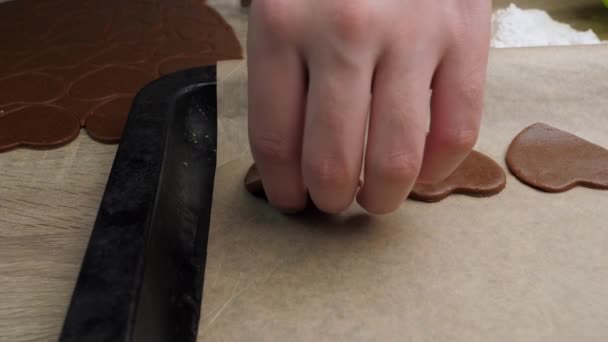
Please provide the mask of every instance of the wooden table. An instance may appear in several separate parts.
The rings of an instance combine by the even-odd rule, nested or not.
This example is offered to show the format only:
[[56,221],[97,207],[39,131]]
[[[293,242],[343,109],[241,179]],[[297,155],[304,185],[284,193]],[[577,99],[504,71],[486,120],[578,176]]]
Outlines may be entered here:
[[0,341],[53,341],[58,336],[98,207],[116,149],[115,145],[103,145],[93,141],[83,131],[78,139],[66,147],[49,151],[36,151],[21,149],[0,155]]

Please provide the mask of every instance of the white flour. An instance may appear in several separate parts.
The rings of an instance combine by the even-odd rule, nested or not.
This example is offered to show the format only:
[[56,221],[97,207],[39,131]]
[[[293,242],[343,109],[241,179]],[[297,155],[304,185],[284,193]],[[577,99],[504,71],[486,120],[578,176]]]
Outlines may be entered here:
[[574,29],[569,25],[558,22],[552,19],[545,11],[532,9],[530,10],[523,10],[512,4],[505,9],[497,10],[492,17],[492,37],[491,46],[496,48],[517,47],[558,45],[570,45],[597,44],[601,42],[592,30],[585,31],[578,31]]

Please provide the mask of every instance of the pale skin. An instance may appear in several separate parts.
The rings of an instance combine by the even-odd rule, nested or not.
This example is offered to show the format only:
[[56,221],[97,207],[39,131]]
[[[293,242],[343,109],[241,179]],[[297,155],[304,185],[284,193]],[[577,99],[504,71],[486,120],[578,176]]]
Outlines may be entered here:
[[[387,214],[400,207],[416,182],[431,183],[443,180],[464,160],[475,144],[479,133],[490,36],[491,0],[254,0],[251,7],[248,46],[249,92],[249,133],[251,149],[270,203],[284,212],[298,211],[305,206],[308,193],[318,208],[329,213],[341,213],[355,201],[372,214]],[[361,176],[364,184],[358,187]]]

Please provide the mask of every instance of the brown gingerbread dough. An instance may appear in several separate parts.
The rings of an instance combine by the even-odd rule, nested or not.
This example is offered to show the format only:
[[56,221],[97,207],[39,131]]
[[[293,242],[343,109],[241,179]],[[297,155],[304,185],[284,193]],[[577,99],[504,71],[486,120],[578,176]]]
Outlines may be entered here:
[[511,173],[521,181],[537,189],[548,192],[564,192],[576,186],[581,186],[598,189],[608,189],[608,150],[576,136],[543,123],[537,123],[524,130],[514,138],[507,152],[506,162]]
[[[490,158],[476,151],[472,151],[461,165],[456,169],[454,173],[445,180],[436,184],[430,185],[416,184],[409,197],[414,200],[428,202],[437,202],[447,197],[452,194],[462,194],[477,197],[486,197],[495,195],[502,191],[506,184],[506,177],[504,172],[500,166]],[[252,165],[246,174],[244,181],[247,191],[257,197],[265,199],[265,195],[263,185],[256,166]]]
[[[7,151],[18,146],[23,146],[35,149],[47,149],[63,145],[71,141],[78,135],[80,128],[80,123],[71,113],[67,112],[61,108],[48,105],[34,105],[27,107],[18,109],[4,116],[0,128],[0,152]],[[37,120],[37,124],[32,126],[31,120]],[[45,114],[40,117],[40,113]]]
[[476,197],[487,197],[495,195],[501,192],[506,187],[506,175],[502,168],[493,160],[487,156],[477,151],[472,151],[456,170],[445,180],[435,184],[416,184],[410,194],[410,198],[418,201],[431,202],[438,202],[452,194],[461,194]]
[[113,0],[93,1],[71,0],[18,0],[0,4],[0,119],[0,152],[23,146],[33,148],[51,148],[67,144],[78,136],[81,127],[85,127],[90,136],[101,142],[114,143],[119,142],[134,95],[145,85],[164,74],[191,67],[213,64],[219,60],[241,58],[241,47],[232,29],[217,12],[200,0],[157,0],[135,1]]

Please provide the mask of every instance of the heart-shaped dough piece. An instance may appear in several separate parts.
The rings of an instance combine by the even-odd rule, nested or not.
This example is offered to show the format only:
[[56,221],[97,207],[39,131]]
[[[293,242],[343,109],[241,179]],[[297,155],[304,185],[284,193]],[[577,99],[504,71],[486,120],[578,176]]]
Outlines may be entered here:
[[608,150],[574,135],[542,123],[537,123],[524,130],[514,138],[507,152],[506,161],[508,167],[512,174],[524,183],[543,191],[556,193],[566,191],[578,186],[599,189],[608,189]]

